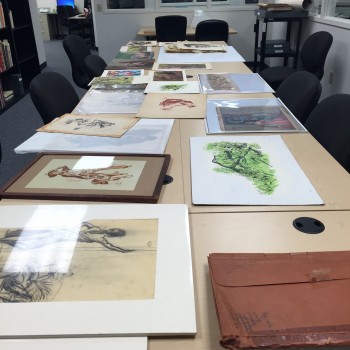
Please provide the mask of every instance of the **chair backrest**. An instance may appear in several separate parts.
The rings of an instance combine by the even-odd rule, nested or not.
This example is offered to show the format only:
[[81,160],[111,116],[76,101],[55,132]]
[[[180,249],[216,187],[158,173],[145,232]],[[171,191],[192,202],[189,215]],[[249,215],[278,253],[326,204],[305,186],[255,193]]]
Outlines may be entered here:
[[305,126],[308,130],[332,156],[350,173],[350,94],[336,94],[328,97],[320,102],[311,113],[305,124]]
[[228,39],[229,29],[228,22],[221,20],[212,19],[199,22],[196,27],[195,34],[195,41],[224,41],[227,43]]
[[308,37],[304,43],[300,52],[300,58],[303,68],[308,71],[316,75],[319,80],[321,80],[324,74],[324,67],[327,55],[332,44],[333,40],[333,36],[328,32],[324,31],[320,31],[312,34]]
[[85,63],[87,74],[88,74],[90,79],[101,76],[107,65],[103,58],[98,55],[91,54],[85,58]]
[[29,90],[31,98],[45,125],[46,124],[58,117],[66,113],[71,113],[78,103],[79,102],[79,98],[72,84],[62,75],[56,72],[45,72],[38,75],[31,81]]
[[166,16],[159,16],[155,18],[155,22],[156,36],[158,42],[169,42],[184,41],[186,38],[187,19],[185,16],[175,15],[170,15]]
[[301,123],[304,124],[309,115],[318,103],[322,90],[322,85],[315,75],[306,71],[298,71],[291,74],[281,83],[276,91],[276,94]]
[[88,85],[90,81],[90,79],[87,73],[85,65],[85,58],[91,54],[90,50],[88,46],[84,40],[80,37],[76,35],[71,34],[66,36],[63,40],[63,47],[67,54],[71,64],[72,72],[72,78],[76,85],[80,87],[85,89],[89,89]]

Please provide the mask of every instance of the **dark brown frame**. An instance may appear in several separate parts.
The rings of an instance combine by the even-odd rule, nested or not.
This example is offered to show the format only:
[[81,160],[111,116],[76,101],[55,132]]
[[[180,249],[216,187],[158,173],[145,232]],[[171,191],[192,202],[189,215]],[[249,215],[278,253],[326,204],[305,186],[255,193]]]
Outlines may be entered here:
[[[51,153],[45,152],[36,157],[30,164],[15,176],[4,186],[0,189],[0,198],[23,199],[53,200],[86,201],[148,203],[157,203],[163,184],[170,161],[170,155],[166,154],[119,154],[97,153]],[[128,160],[146,160],[146,164],[141,174],[133,191],[118,190],[104,191],[99,190],[79,189],[75,190],[58,188],[36,188],[26,189],[25,186],[53,159],[78,159],[84,156],[103,156],[116,157]]]

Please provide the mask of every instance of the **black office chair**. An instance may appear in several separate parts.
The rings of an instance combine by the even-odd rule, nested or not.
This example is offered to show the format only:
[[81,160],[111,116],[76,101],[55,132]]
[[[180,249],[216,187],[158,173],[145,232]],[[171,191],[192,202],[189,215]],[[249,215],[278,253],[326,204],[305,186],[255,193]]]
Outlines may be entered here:
[[66,113],[71,113],[78,103],[79,102],[79,98],[72,84],[62,75],[56,72],[45,72],[38,75],[31,81],[29,90],[31,98],[45,125],[54,119]]
[[195,41],[225,41],[227,44],[229,32],[229,27],[227,21],[213,19],[211,20],[200,21],[196,27],[195,34]]
[[88,46],[84,40],[80,37],[76,35],[71,34],[66,36],[63,40],[63,47],[67,54],[71,64],[72,72],[72,76],[73,80],[78,87],[86,89],[90,89],[88,85],[91,80],[87,72],[85,64],[85,58],[91,54],[90,50]]
[[95,77],[97,77],[101,76],[103,72],[106,68],[107,64],[104,60],[103,58],[98,55],[91,54],[85,58],[85,64],[86,70],[88,75],[91,80]]
[[350,94],[337,94],[326,98],[319,103],[311,113],[306,121],[305,126],[308,130],[332,156],[350,173],[350,117],[349,113],[350,109]]
[[291,74],[282,82],[276,91],[275,95],[281,99],[282,101],[301,123],[304,124],[309,115],[318,103],[322,90],[322,85],[315,75],[306,71],[300,71]]
[[[314,74],[320,81],[324,74],[324,67],[327,55],[334,39],[331,34],[325,31],[320,31],[314,33],[308,37],[304,43],[300,52],[300,59],[302,66],[299,70],[305,70]],[[270,67],[262,70],[260,74],[265,81],[275,90],[276,90],[283,80],[288,76],[296,71],[296,69],[283,66],[278,66],[274,67]]]
[[184,41],[186,38],[187,19],[185,16],[175,15],[169,15],[167,16],[160,16],[155,18],[156,38],[158,42],[169,42]]

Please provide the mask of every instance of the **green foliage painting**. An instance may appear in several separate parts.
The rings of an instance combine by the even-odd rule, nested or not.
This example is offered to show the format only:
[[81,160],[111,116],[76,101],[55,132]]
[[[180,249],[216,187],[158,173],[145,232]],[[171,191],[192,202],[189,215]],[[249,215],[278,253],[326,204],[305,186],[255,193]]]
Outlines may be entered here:
[[252,143],[228,142],[207,143],[206,149],[214,154],[213,163],[219,165],[214,170],[221,173],[236,173],[245,177],[253,183],[260,193],[271,195],[278,185],[278,181],[275,175],[275,171],[269,163],[269,159],[268,155],[262,152],[261,148],[258,144]]

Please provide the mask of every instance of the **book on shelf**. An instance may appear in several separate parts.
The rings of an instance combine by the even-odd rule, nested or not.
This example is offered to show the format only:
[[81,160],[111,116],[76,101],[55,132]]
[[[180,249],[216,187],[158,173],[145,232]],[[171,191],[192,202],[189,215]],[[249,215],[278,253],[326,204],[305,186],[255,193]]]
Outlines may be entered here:
[[10,25],[12,29],[15,27],[14,24],[13,15],[11,10],[9,10],[9,13]]
[[0,79],[0,107],[1,109],[5,107],[5,100],[3,90],[2,83]]
[[7,39],[3,39],[5,40],[0,40],[0,72],[2,72],[12,67],[13,66],[13,62],[12,57],[10,45]]
[[1,1],[0,2],[0,28],[2,28],[6,27],[5,17],[4,14],[3,5]]
[[288,11],[293,10],[293,8],[290,4],[284,3],[258,3],[259,8],[268,11]]

